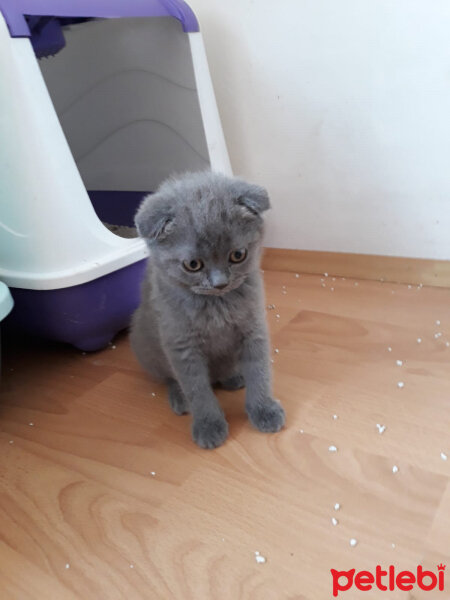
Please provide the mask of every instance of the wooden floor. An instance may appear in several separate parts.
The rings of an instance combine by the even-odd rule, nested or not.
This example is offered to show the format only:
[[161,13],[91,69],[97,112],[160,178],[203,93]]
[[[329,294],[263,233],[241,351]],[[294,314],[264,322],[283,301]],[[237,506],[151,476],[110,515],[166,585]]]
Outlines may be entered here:
[[[450,290],[339,279],[266,271],[268,317],[272,334],[275,395],[286,406],[287,426],[280,434],[266,435],[252,429],[243,412],[243,392],[218,392],[230,425],[230,439],[216,451],[201,450],[189,439],[190,418],[170,413],[164,387],[153,384],[138,367],[124,334],[108,350],[86,355],[69,347],[27,343],[26,347],[5,347],[0,409],[0,591],[1,600],[138,600],[328,600],[332,598],[330,569],[373,569],[378,564],[412,570],[419,564],[436,570],[437,563],[450,564],[450,346]],[[446,592],[345,592],[341,598],[450,598],[450,575]],[[255,551],[267,560],[257,564]],[[381,435],[376,424],[387,426]],[[359,542],[351,548],[351,537]]]

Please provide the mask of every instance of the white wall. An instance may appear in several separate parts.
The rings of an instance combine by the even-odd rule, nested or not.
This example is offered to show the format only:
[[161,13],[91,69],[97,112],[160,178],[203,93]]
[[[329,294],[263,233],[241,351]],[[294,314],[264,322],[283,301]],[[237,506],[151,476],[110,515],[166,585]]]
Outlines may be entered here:
[[268,229],[268,246],[450,259],[450,0],[264,0],[188,0],[200,20],[234,172],[269,187],[273,202]]

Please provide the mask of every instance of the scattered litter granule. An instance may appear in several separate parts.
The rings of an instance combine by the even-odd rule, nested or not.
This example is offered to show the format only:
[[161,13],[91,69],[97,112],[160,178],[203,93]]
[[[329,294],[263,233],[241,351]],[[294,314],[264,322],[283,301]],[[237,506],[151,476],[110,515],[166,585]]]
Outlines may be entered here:
[[388,352],[392,352],[392,347],[388,347]]
[[70,564],[68,563],[65,564],[65,569],[69,569],[70,568]]
[[339,503],[335,503],[334,508],[335,512],[336,511],[340,510],[340,505]]
[[356,282],[355,281],[354,286],[358,286],[359,284],[360,283]]
[[273,304],[269,304],[268,306],[267,304],[267,309],[269,310],[273,310],[275,307],[275,305]]
[[447,461],[448,457],[446,453],[442,452],[440,454],[441,459],[445,461]]
[[434,334],[434,338],[437,339],[442,336],[442,333],[440,332],[438,332]]
[[436,320],[435,324],[438,326],[441,324],[440,320]]
[[331,292],[334,292],[334,287],[329,288],[331,289]]
[[323,284],[322,282],[321,287],[325,288],[326,286],[324,282]]
[[298,431],[302,434],[305,432],[303,431],[305,430],[301,429]]
[[156,397],[156,393],[154,392],[151,393],[152,397]]
[[404,387],[404,382],[401,381],[397,383],[397,387],[401,389]]
[[276,316],[277,320],[278,319],[280,318],[280,314],[277,313]]
[[339,522],[338,521],[335,517],[332,517],[331,520],[333,526],[337,526]]
[[419,343],[419,345],[422,341],[422,338],[418,337],[420,338],[417,338],[417,343]]
[[386,429],[386,425],[376,424],[376,426],[378,430],[379,434],[383,434]]
[[297,272],[295,275],[296,278],[299,278],[300,276]]
[[274,359],[270,359],[270,361],[273,365],[274,363]]
[[287,293],[287,291],[286,290],[282,290],[282,294],[286,295]]
[[276,351],[274,352],[278,354],[279,353],[279,349],[277,348],[276,347],[274,351]]
[[263,556],[257,551],[255,551],[255,559],[258,564],[261,564],[266,562],[266,558]]
[[112,345],[111,347],[114,351],[116,349],[116,345]]
[[396,548],[396,544],[394,543],[392,543],[391,546],[394,550]]
[[156,476],[156,472],[152,471],[151,472],[150,474],[153,476]]
[[403,365],[403,361],[401,360],[396,360],[396,362],[397,366],[401,366]]
[[330,445],[328,449],[329,451],[330,452],[337,452],[337,450],[338,450],[336,446],[332,445],[331,446]]
[[324,273],[324,276],[327,277],[328,277],[328,273]]
[[14,444],[14,440],[10,440],[9,443],[10,444]]
[[448,341],[445,342],[446,347],[449,347],[450,346],[450,342]]
[[134,564],[131,564],[129,565],[130,569],[134,569]]
[[29,426],[34,426],[34,423],[33,422],[29,422]]
[[334,277],[333,276],[332,281],[336,281],[336,278]]
[[338,415],[336,414],[334,414],[333,417],[334,420],[337,420],[338,419]]
[[350,546],[354,547],[358,544],[358,540],[354,538],[351,538],[350,541]]
[[395,465],[392,467],[392,471],[394,474],[398,473],[399,469],[397,465]]

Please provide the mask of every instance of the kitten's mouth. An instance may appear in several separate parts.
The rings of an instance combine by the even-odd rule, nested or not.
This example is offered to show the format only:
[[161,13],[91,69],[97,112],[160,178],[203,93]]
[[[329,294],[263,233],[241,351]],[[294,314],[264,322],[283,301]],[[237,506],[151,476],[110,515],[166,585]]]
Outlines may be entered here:
[[194,286],[190,289],[196,294],[203,295],[219,296],[223,296],[239,287],[245,279],[245,275],[229,283],[225,288],[221,289],[213,288],[207,288],[199,286]]

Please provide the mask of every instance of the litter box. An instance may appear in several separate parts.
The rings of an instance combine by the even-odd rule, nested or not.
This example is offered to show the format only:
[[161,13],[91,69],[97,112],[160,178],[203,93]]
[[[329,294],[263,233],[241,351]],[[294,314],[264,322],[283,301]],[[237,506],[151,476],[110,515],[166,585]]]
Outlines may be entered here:
[[28,332],[72,344],[85,351],[103,348],[118,331],[126,327],[139,301],[139,290],[149,250],[141,239],[116,236],[117,226],[133,226],[133,217],[142,198],[173,173],[208,169],[232,174],[198,22],[188,4],[177,0],[0,0],[0,148],[0,278],[9,286],[16,306],[9,320]]

